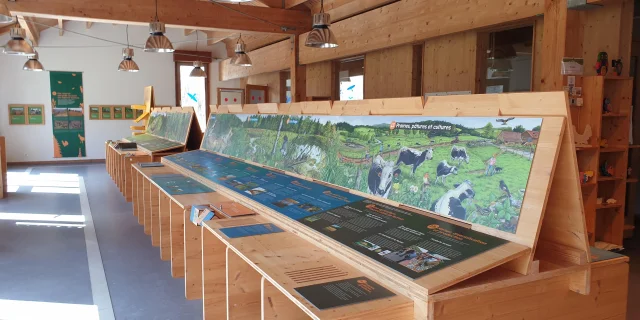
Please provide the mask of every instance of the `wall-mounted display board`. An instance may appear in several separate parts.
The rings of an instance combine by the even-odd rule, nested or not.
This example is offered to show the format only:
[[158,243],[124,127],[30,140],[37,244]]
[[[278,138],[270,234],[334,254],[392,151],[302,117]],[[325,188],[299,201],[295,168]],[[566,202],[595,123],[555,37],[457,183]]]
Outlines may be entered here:
[[44,105],[29,105],[13,104],[9,104],[8,108],[9,116],[9,125],[21,124],[40,125],[44,124]]
[[69,157],[86,157],[86,150],[84,124],[83,84],[81,72],[58,72],[50,71],[50,77],[54,146],[54,158]]
[[219,105],[227,105],[240,104],[244,104],[244,89],[234,88],[218,88],[217,96]]
[[268,103],[268,92],[269,88],[268,86],[252,85],[246,85],[246,95],[245,99],[246,103],[255,104],[264,103]]
[[[90,114],[89,119],[94,120],[135,120],[135,115],[134,111],[130,105],[90,105],[89,110]],[[139,112],[142,113],[142,111]]]

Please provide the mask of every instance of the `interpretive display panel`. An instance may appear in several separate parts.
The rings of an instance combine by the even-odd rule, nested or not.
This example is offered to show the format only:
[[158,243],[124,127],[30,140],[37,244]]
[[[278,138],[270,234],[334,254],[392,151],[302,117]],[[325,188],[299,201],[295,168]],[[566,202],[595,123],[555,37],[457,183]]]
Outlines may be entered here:
[[178,148],[184,145],[176,142],[161,138],[148,134],[142,134],[125,138],[129,141],[134,142],[139,146],[151,152],[154,152]]
[[211,116],[201,148],[274,167],[434,212],[515,234],[542,123],[542,118],[379,116],[315,116],[216,114]]
[[394,269],[411,278],[415,279],[505,244],[507,241],[430,217],[388,205],[321,184],[308,181],[223,156],[200,150],[166,156],[163,160],[167,160],[217,184],[222,185],[277,212],[312,228]]
[[189,112],[152,112],[148,121],[146,134],[147,133],[151,134],[184,144],[186,143],[187,138],[191,123],[193,114]]
[[212,189],[188,177],[178,174],[161,174],[159,175],[151,175],[151,179],[163,190],[169,194],[173,195],[192,194],[214,192]]
[[321,310],[365,302],[394,296],[395,294],[366,277],[353,278],[312,285],[303,287],[295,288],[295,290],[317,308]]

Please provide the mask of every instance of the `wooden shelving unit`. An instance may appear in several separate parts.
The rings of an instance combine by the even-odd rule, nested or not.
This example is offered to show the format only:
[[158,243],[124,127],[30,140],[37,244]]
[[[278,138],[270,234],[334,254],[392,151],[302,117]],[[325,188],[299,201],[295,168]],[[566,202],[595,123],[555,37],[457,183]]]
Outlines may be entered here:
[[[596,243],[607,243],[621,247],[625,231],[632,230],[633,225],[625,216],[626,187],[628,183],[635,183],[638,179],[627,179],[627,171],[629,148],[629,128],[631,109],[631,100],[633,92],[633,78],[609,75],[605,77],[599,76],[591,76],[577,77],[575,86],[583,86],[583,106],[572,106],[571,111],[573,123],[576,127],[578,133],[583,133],[588,124],[591,128],[592,135],[589,141],[589,145],[576,147],[579,171],[593,171],[595,175],[594,179],[583,185],[582,190],[589,240],[592,245]],[[613,176],[605,176],[599,170],[605,163],[613,168]],[[603,114],[603,102],[606,97],[611,101],[611,111]],[[616,200],[616,204],[605,204],[610,197]],[[602,204],[597,204],[597,198],[602,198]],[[632,148],[639,148],[640,145],[633,145]],[[606,144],[600,145],[606,138]],[[593,181],[594,186],[589,185]]]

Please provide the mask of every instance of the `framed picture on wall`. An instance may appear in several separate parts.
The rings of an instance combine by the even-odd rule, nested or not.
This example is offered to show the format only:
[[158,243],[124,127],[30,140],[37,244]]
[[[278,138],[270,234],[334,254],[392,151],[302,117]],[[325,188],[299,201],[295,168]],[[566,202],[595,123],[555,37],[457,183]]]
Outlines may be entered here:
[[244,104],[244,94],[245,90],[237,88],[218,88],[217,96],[218,100],[218,105]]
[[27,108],[28,116],[27,123],[33,125],[42,125],[45,123],[44,118],[44,106],[42,105],[28,105]]
[[100,107],[92,106],[89,107],[90,119],[93,120],[98,120],[101,118],[100,115]]
[[124,115],[125,119],[134,119],[134,110],[129,106],[128,106],[124,108]]
[[268,99],[268,92],[269,88],[267,86],[251,85],[246,85],[246,101],[250,104],[265,103],[269,102]]
[[102,107],[101,108],[101,118],[104,119],[112,119],[112,108],[108,106],[104,106]]
[[114,119],[123,119],[123,107],[114,107],[113,109]]
[[9,115],[9,121],[10,125],[22,125],[27,124],[27,119],[25,111],[25,105],[10,104],[8,109]]
[[40,125],[44,124],[44,105],[35,105],[13,104],[8,104],[9,122],[10,125]]

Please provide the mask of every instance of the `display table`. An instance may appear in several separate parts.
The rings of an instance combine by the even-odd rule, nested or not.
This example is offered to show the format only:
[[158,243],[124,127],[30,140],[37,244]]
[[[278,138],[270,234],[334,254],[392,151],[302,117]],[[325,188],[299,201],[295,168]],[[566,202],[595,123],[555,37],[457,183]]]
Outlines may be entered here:
[[[200,149],[162,157],[163,167],[145,167],[141,164],[132,164],[131,188],[135,214],[163,258],[171,260],[173,277],[185,277],[186,299],[203,299],[204,318],[213,319],[580,319],[625,319],[627,298],[628,258],[621,256],[596,258],[588,245],[573,138],[569,132],[572,125],[563,93],[511,94],[430,97],[423,107],[420,98],[369,100],[354,102],[320,102],[216,108],[211,117]],[[232,201],[256,212],[256,216],[205,221],[200,228],[190,220],[189,209],[194,205],[215,204]],[[529,130],[539,130],[539,140],[514,144],[512,135],[490,131],[485,123],[501,122],[519,124]]]

